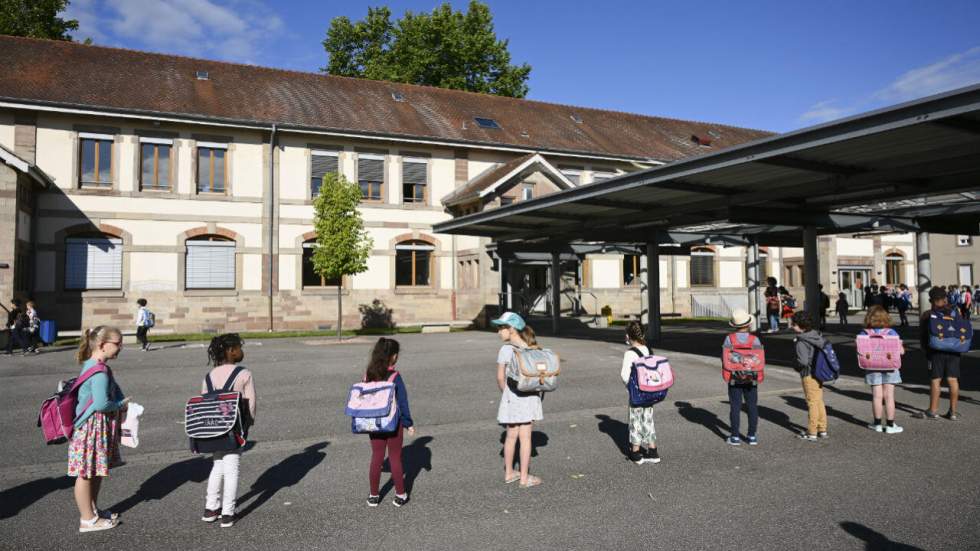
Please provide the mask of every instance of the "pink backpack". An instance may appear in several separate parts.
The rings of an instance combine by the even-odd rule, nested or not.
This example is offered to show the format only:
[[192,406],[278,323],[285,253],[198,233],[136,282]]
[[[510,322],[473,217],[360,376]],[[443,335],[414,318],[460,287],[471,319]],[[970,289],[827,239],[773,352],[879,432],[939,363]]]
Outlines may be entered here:
[[897,335],[878,334],[868,329],[856,336],[856,344],[859,368],[870,371],[889,371],[901,369],[901,358],[903,350],[902,339]]
[[749,333],[747,343],[740,343],[734,332],[726,338],[732,344],[731,348],[723,348],[722,359],[722,374],[725,382],[730,382],[732,378],[741,383],[760,383],[764,382],[765,353],[763,348],[754,348],[757,337]]
[[[99,373],[109,373],[106,365],[100,362],[88,369],[83,374],[76,378],[60,382],[58,391],[42,403],[38,417],[37,426],[41,427],[45,440],[48,445],[64,443],[71,438],[74,428],[75,413],[78,401],[78,390],[83,383],[93,376]],[[88,408],[92,401],[90,398],[84,408]]]
[[674,378],[671,367],[667,358],[654,355],[649,355],[641,357],[634,361],[633,366],[636,371],[636,380],[637,388],[643,392],[657,392],[669,389],[674,383]]
[[398,375],[397,371],[392,371],[388,379],[384,381],[354,383],[350,389],[344,413],[352,418],[352,432],[356,434],[393,432],[397,430],[400,417],[397,405],[394,379]]

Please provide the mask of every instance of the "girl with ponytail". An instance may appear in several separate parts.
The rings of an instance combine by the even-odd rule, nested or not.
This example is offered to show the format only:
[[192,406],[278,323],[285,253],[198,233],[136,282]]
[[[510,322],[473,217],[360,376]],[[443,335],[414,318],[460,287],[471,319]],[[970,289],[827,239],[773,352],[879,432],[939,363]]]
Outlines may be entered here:
[[106,361],[116,359],[122,347],[122,335],[116,327],[98,326],[85,331],[81,339],[76,358],[81,367],[80,376],[88,372],[93,372],[78,388],[74,427],[69,447],[68,462],[68,475],[76,478],[74,489],[74,496],[80,515],[79,532],[99,531],[114,528],[117,524],[117,514],[97,510],[97,502],[103,478],[109,476],[109,470],[121,463],[119,448],[121,437],[121,425],[120,412],[125,410],[129,399],[125,398]]

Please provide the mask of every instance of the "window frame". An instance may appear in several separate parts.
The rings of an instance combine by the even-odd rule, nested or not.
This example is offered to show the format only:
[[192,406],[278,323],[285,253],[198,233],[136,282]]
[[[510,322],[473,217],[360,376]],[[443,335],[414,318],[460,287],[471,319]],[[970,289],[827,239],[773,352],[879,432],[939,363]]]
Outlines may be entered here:
[[[111,134],[88,132],[78,132],[78,171],[77,175],[79,188],[96,189],[110,189],[114,187],[114,161],[115,153],[114,149],[115,141],[115,136]],[[93,155],[95,181],[87,181],[82,178],[85,173],[84,154],[86,141],[91,141],[95,143],[95,147]],[[108,181],[103,183],[99,178],[100,174],[100,144],[107,144],[109,149],[109,158]]]
[[[174,168],[174,145],[172,139],[168,139],[145,137],[139,137],[139,183],[141,191],[160,192],[171,192],[174,188],[173,184]],[[168,147],[167,187],[162,187],[155,185],[147,186],[144,180],[143,166],[144,156],[143,147],[148,144],[153,145],[154,156],[153,165],[154,179],[159,183],[159,147]]]
[[[434,264],[436,247],[431,243],[421,240],[413,239],[400,242],[395,245],[395,276],[394,280],[396,288],[431,288],[435,285],[433,281],[434,275]],[[400,251],[411,251],[411,257],[410,263],[411,267],[410,279],[412,283],[407,285],[398,283],[399,255]],[[424,284],[417,284],[417,268],[419,261],[416,254],[421,251],[428,253],[427,266],[427,282]]]
[[[230,166],[229,159],[229,148],[228,143],[199,141],[195,147],[195,188],[197,194],[216,195],[229,195],[229,170]],[[200,175],[201,149],[212,151],[209,157],[209,188],[204,190],[201,186]],[[222,188],[220,191],[215,191],[214,187],[215,161],[215,156],[214,152],[218,150],[224,151],[222,161],[224,165],[223,169]]]
[[[890,252],[885,255],[885,285],[899,285],[902,281],[902,269],[905,258],[902,254],[895,252]],[[894,275],[896,276],[893,282],[892,273],[892,269],[894,267],[895,271]]]
[[306,277],[307,261],[312,265],[312,258],[308,260],[307,255],[312,255],[312,250],[317,247],[316,240],[312,239],[302,242],[300,285],[301,290],[334,289],[338,287],[343,288],[343,277],[339,278],[339,283],[327,282],[326,278],[317,274],[313,271],[311,275],[320,277],[320,285],[308,285],[306,282]]
[[378,185],[379,196],[378,199],[372,199],[364,196],[362,187],[361,202],[368,203],[376,203],[381,204],[386,203],[387,183],[387,156],[382,154],[368,153],[362,153],[358,152],[355,165],[356,171],[356,179],[359,187],[363,186],[362,185],[360,164],[361,160],[367,160],[380,161],[382,164],[382,176],[380,182],[369,180],[365,182],[369,185]]
[[[317,149],[311,149],[310,153],[309,172],[310,176],[309,181],[309,196],[311,200],[316,198],[319,191],[319,186],[317,189],[317,193],[314,193],[313,186],[314,179],[316,176],[313,171],[313,158],[318,156],[323,157],[332,157],[336,159],[337,168],[336,172],[339,176],[341,174],[340,157],[340,152],[335,150]],[[322,185],[322,175],[320,181],[320,185]]]
[[[104,233],[69,235],[64,238],[64,251],[62,257],[64,272],[62,278],[62,290],[70,292],[103,291],[122,291],[124,286],[123,280],[125,259],[124,254],[124,240],[120,237]],[[84,242],[87,247],[92,240],[105,240],[118,249],[118,274],[113,275],[118,278],[118,285],[109,287],[104,286],[94,287],[87,284],[90,280],[87,263],[84,268],[86,285],[82,287],[73,286],[69,284],[69,278],[74,271],[69,261],[71,251],[70,242]]]
[[[431,170],[429,164],[429,159],[421,157],[413,157],[407,156],[402,158],[402,168],[401,172],[402,178],[402,203],[412,205],[430,205],[429,190],[430,176]],[[425,166],[425,180],[422,184],[412,183],[405,183],[405,172],[407,163],[420,164]],[[415,187],[419,186],[423,187],[422,200],[414,200],[414,193],[412,195],[412,200],[407,199],[408,195],[405,192],[407,186],[412,186],[413,192]]]
[[[212,234],[206,234],[186,239],[184,243],[183,286],[184,291],[206,292],[215,291],[224,291],[237,290],[239,285],[238,278],[238,245],[237,241],[222,235]],[[188,276],[188,271],[190,267],[190,247],[197,247],[204,248],[208,246],[192,245],[192,243],[202,243],[200,242],[227,243],[226,245],[210,245],[215,248],[228,248],[232,249],[232,279],[230,287],[222,286],[190,286],[190,282]]]
[[973,237],[970,235],[956,235],[956,246],[961,247],[967,247],[972,246],[973,242]]
[[[636,287],[641,284],[640,255],[624,254],[622,263],[621,286],[629,288]],[[627,261],[632,258],[633,277],[631,281],[627,282],[626,279],[627,269],[626,271]]]

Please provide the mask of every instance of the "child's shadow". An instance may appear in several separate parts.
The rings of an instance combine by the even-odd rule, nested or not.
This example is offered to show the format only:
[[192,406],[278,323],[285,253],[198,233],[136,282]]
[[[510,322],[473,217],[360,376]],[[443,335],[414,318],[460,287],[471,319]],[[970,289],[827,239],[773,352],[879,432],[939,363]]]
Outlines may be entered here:
[[[428,471],[432,471],[432,451],[426,446],[434,439],[430,436],[423,436],[416,439],[410,444],[402,448],[402,457],[405,489],[407,493],[411,494],[414,486],[414,482],[422,470]],[[381,489],[379,493],[383,497],[393,488],[393,482],[389,479]],[[384,467],[385,472],[390,472],[390,466],[388,461],[386,461]]]
[[594,416],[599,420],[598,425],[598,430],[603,433],[609,436],[619,451],[625,456],[629,446],[629,428],[627,424],[617,419],[612,418],[607,415],[599,414]]
[[279,490],[296,485],[315,467],[325,459],[325,453],[319,450],[326,448],[329,442],[322,442],[307,447],[302,452],[291,455],[262,473],[252,485],[249,491],[243,495],[237,500],[239,504],[243,503],[254,497],[255,499],[244,508],[238,512],[238,517],[245,517],[273,497]]
[[719,437],[723,439],[727,438],[730,431],[730,426],[726,424],[715,414],[705,409],[694,407],[690,402],[674,402],[678,409],[678,413],[688,421],[706,427]]
[[[867,423],[850,414],[834,408],[825,404],[827,416],[836,418],[852,424],[864,427]],[[793,396],[783,396],[782,398],[791,406],[806,411],[810,410],[809,409],[804,398]]]
[[[548,444],[549,438],[545,433],[538,431],[532,431],[531,438],[531,457],[537,457],[538,453],[537,448],[546,446]],[[515,466],[519,464],[520,450],[520,440],[518,439],[515,448],[515,452],[514,456]],[[501,449],[499,453],[500,457],[504,457],[503,445],[506,438],[506,430],[502,432],[500,437]]]
[[758,410],[760,418],[784,428],[796,434],[804,431],[804,427],[791,422],[788,414],[768,407],[759,405]]
[[[866,401],[870,402],[872,397],[872,393],[863,392],[855,390],[850,390],[831,387],[826,387],[833,393],[845,396],[861,401]],[[921,410],[897,401],[895,403],[896,410],[911,414],[919,413]]]
[[153,500],[162,500],[185,483],[194,482],[200,483],[208,479],[211,466],[210,462],[201,457],[194,457],[167,466],[145,480],[133,495],[114,505],[108,510],[121,514],[126,512],[141,503]]

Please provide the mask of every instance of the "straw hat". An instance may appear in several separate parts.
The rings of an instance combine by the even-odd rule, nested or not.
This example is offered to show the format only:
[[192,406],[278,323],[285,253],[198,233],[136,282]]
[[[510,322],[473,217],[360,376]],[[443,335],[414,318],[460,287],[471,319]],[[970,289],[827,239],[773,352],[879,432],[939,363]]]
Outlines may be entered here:
[[734,328],[740,328],[745,327],[751,324],[753,320],[753,317],[743,309],[735,309],[732,313],[729,321],[729,325]]

